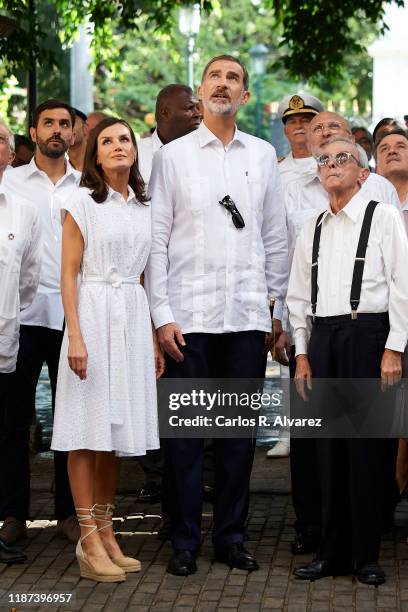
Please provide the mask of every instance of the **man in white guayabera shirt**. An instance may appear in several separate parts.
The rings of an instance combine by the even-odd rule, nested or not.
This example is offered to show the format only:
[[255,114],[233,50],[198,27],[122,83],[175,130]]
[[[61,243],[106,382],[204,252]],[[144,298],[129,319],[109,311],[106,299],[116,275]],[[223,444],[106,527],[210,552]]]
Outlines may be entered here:
[[[64,316],[60,291],[60,266],[62,229],[60,215],[61,204],[70,196],[79,181],[79,172],[75,171],[66,159],[65,154],[73,141],[74,110],[67,104],[57,100],[47,100],[38,106],[33,113],[30,135],[36,146],[35,155],[29,164],[9,170],[4,174],[4,187],[12,193],[26,199],[38,210],[41,220],[43,245],[41,275],[38,289],[34,302],[21,314],[20,344],[17,362],[18,412],[18,425],[2,446],[0,457],[0,472],[8,471],[8,485],[0,501],[0,512],[6,519],[0,531],[0,537],[10,543],[24,537],[26,532],[26,521],[29,517],[30,487],[29,452],[29,430],[35,408],[35,397],[37,384],[43,364],[47,363],[51,386],[53,407],[54,402],[59,356],[63,333]],[[66,453],[55,452],[54,457],[55,479],[55,513],[58,523],[58,531],[72,541],[80,537],[68,480]]]
[[[315,551],[320,534],[320,496],[318,482],[316,476],[316,454],[314,450],[314,440],[310,438],[294,438],[291,442],[291,472],[293,500],[296,518],[295,525],[296,536],[291,548],[294,554],[304,554]],[[329,197],[322,183],[316,167],[315,173],[307,178],[290,182],[285,192],[285,201],[287,213],[289,252],[289,258],[292,262],[297,236],[307,220],[327,208]],[[322,148],[332,137],[339,136],[353,139],[350,127],[346,119],[334,112],[323,112],[314,116],[309,125],[309,143],[312,154],[316,157],[322,152]],[[361,187],[361,193],[369,200],[381,201],[399,208],[398,195],[391,182],[375,173],[371,173]],[[295,367],[294,356],[294,347],[292,347],[289,366],[293,376]],[[280,353],[279,341],[275,350]]]
[[[9,434],[17,424],[18,413],[16,409],[16,365],[19,342],[20,312],[29,307],[33,300],[39,283],[41,263],[41,225],[39,213],[35,206],[18,195],[11,193],[9,189],[2,184],[3,174],[13,155],[14,144],[11,132],[4,123],[0,121],[0,296],[0,455],[3,454]],[[24,560],[25,556],[20,550],[16,549],[3,540],[0,532],[0,562],[9,563]],[[10,472],[3,463],[0,472],[0,499],[2,504],[8,489]],[[0,521],[7,517],[0,515]]]
[[[203,108],[203,121],[195,131],[166,145],[156,153],[150,184],[152,203],[152,247],[146,278],[153,321],[166,354],[167,377],[180,378],[264,378],[264,334],[271,331],[270,299],[275,298],[276,332],[278,336],[288,273],[285,211],[275,151],[270,144],[238,130],[235,122],[238,109],[249,100],[247,71],[241,62],[232,56],[219,56],[211,60],[205,68],[199,93]],[[255,559],[243,546],[244,530],[249,498],[249,483],[254,451],[253,439],[214,439],[215,470],[213,542],[216,560],[249,571],[259,569]],[[196,572],[195,559],[201,543],[202,479],[203,439],[168,439],[166,457],[172,473],[173,486],[171,514],[173,554],[167,571],[180,576]]]

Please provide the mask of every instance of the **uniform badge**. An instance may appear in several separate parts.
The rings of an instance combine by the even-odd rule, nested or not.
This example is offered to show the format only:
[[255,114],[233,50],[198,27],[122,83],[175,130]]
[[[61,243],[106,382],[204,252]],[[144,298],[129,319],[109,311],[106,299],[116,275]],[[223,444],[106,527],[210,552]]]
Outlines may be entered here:
[[298,110],[303,108],[304,106],[304,101],[300,96],[296,95],[293,95],[289,102],[289,108],[292,110]]
[[9,233],[8,235],[8,239],[10,240],[14,240],[15,237],[13,233]]

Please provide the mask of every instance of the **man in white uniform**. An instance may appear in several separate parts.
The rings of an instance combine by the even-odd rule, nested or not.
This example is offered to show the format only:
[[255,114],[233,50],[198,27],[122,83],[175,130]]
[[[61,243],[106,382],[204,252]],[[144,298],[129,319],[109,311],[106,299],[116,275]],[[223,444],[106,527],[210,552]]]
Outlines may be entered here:
[[311,95],[301,94],[293,94],[285,97],[278,106],[278,114],[284,125],[284,133],[290,144],[291,150],[287,156],[279,160],[279,169],[284,191],[288,183],[303,177],[305,178],[316,173],[316,162],[310,150],[310,145],[308,135],[309,124],[313,117],[324,110],[323,105],[320,100]]
[[[1,289],[0,294],[0,454],[2,458],[9,432],[17,425],[16,394],[16,365],[19,342],[20,312],[29,307],[33,300],[39,283],[41,263],[41,225],[39,213],[36,207],[17,195],[13,194],[1,183],[0,188],[0,285]],[[5,170],[13,155],[13,136],[7,126],[1,121],[0,128],[0,184]],[[24,560],[25,556],[20,550],[9,546],[4,540],[0,529],[0,562],[9,563]],[[0,477],[0,500],[4,500],[10,485],[9,479],[10,473],[5,463],[1,462]],[[0,515],[0,521],[7,517]]]
[[[297,180],[315,175],[316,169],[316,162],[311,153],[308,132],[309,124],[313,117],[324,110],[320,100],[310,95],[301,94],[294,94],[285,97],[278,106],[278,114],[284,125],[284,133],[290,144],[292,150],[286,157],[279,159],[279,168],[284,195],[288,186],[292,181]],[[287,431],[282,428],[280,432],[280,438],[276,445],[267,452],[267,457],[272,458],[288,457],[290,450],[290,439]],[[281,377],[288,378],[289,374],[287,355],[277,354],[281,364]],[[285,307],[283,321],[284,326],[288,329],[288,316],[287,311]]]
[[192,89],[186,85],[178,84],[170,84],[165,87],[159,92],[156,102],[155,117],[157,126],[153,133],[150,137],[142,138],[137,144],[139,169],[146,184],[149,183],[154,155],[163,145],[183,136],[198,128],[201,120],[201,115],[198,102],[194,97]]
[[[296,536],[291,548],[294,554],[302,554],[314,551],[320,536],[320,494],[316,476],[317,470],[313,439],[293,439],[291,445],[291,471],[293,500],[296,517],[295,526]],[[319,212],[327,209],[328,195],[316,170],[314,175],[302,180],[291,182],[287,187],[285,200],[287,216],[290,262],[292,259],[297,237],[305,222]],[[313,117],[309,125],[309,136],[311,152],[316,157],[322,152],[322,148],[332,137],[339,136],[352,139],[351,129],[346,119],[336,113],[322,112]],[[362,185],[361,192],[366,198],[391,204],[399,208],[398,194],[390,182],[377,174],[371,173]],[[293,375],[295,365],[292,348],[290,367]]]
[[[151,181],[153,241],[146,277],[152,315],[160,343],[166,353],[167,376],[175,378],[263,378],[265,333],[271,331],[270,300],[275,299],[274,321],[278,336],[287,278],[287,246],[285,212],[275,150],[267,142],[241,132],[236,127],[236,113],[249,99],[248,74],[243,64],[234,57],[225,55],[211,59],[205,68],[199,92],[204,111],[203,121],[197,130],[166,145],[156,155]],[[249,483],[254,451],[254,440],[231,438],[214,440],[215,470],[213,543],[216,560],[247,571],[259,569],[255,559],[243,546],[244,528],[249,503]],[[168,566],[169,573],[187,575],[196,572],[196,558],[201,542],[201,523],[203,484],[203,439],[169,439],[166,451],[172,473],[173,489],[171,513],[173,554]]]
[[[18,400],[17,404],[18,426],[5,440],[0,458],[0,472],[8,472],[8,488],[0,501],[0,512],[6,519],[0,531],[0,537],[11,544],[26,535],[26,521],[29,517],[30,487],[29,452],[28,444],[30,427],[35,409],[35,397],[37,384],[43,364],[47,363],[51,386],[53,408],[54,403],[60,348],[63,335],[64,315],[60,291],[60,266],[62,229],[60,215],[61,204],[71,195],[79,180],[79,173],[73,169],[64,156],[73,140],[74,110],[67,104],[57,100],[46,100],[33,111],[33,125],[30,129],[31,138],[36,144],[35,155],[29,164],[7,171],[4,176],[4,187],[12,193],[28,200],[40,213],[42,229],[43,253],[40,283],[34,302],[21,314],[20,343],[17,365]],[[56,452],[54,456],[55,480],[55,513],[58,523],[58,530],[71,541],[78,539],[79,533],[67,473],[67,454]]]

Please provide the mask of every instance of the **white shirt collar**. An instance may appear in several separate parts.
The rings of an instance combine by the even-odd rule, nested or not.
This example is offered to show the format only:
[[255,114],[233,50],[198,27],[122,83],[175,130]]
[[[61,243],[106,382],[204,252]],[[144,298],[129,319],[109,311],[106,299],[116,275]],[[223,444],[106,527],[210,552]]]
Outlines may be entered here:
[[[198,138],[200,147],[202,148],[206,146],[212,142],[220,142],[219,138],[205,125],[203,120],[196,131]],[[230,147],[233,142],[236,141],[245,147],[247,143],[246,138],[244,133],[237,129],[235,125],[235,130],[233,138],[227,147]]]
[[[34,174],[38,173],[40,174],[45,172],[40,170],[37,165],[35,161],[35,156],[33,156],[29,163],[26,167],[27,177],[29,177]],[[70,176],[71,174],[75,176],[81,173],[74,169],[67,158],[65,158],[66,167],[66,171],[62,178]]]
[[121,203],[129,204],[132,201],[138,202],[135,194],[134,191],[130,185],[128,185],[128,197],[127,201],[123,198],[122,194],[114,190],[109,185],[108,192],[108,198],[106,199],[113,199]]
[[[367,198],[362,195],[360,189],[351,199],[348,203],[338,214],[342,213],[347,215],[355,224],[365,209],[364,204],[368,203],[367,202]],[[330,203],[322,218],[322,222],[329,216],[336,216],[336,214],[330,209]]]
[[153,147],[154,149],[158,149],[162,147],[164,144],[161,140],[159,136],[156,128],[152,134],[151,136],[152,140]]

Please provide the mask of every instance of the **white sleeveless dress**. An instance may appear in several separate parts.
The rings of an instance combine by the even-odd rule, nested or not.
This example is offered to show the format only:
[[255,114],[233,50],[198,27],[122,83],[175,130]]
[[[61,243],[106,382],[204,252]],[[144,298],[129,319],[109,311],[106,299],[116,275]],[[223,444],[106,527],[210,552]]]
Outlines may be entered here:
[[98,451],[115,451],[119,456],[143,455],[149,450],[159,448],[154,355],[149,307],[144,289],[139,280],[147,261],[151,243],[150,203],[139,203],[130,188],[127,203],[120,194],[110,189],[107,200],[102,203],[95,202],[86,188],[77,188],[62,208],[63,217],[68,210],[76,221],[84,240],[84,253],[78,289],[78,311],[81,330],[88,354],[87,379],[81,381],[69,367],[67,329],[65,332],[60,356],[53,433],[51,449],[64,451],[86,449]]

